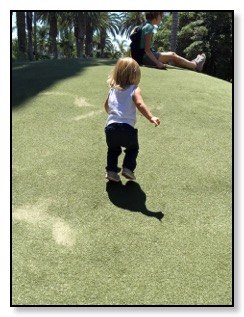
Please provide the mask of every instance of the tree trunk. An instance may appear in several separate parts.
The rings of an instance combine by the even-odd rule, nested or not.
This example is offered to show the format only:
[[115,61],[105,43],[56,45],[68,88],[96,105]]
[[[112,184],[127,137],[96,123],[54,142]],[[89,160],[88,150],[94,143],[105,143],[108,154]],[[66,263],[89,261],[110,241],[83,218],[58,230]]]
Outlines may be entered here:
[[86,19],[85,12],[78,12],[78,17],[77,30],[76,35],[77,33],[77,58],[82,58],[83,56],[84,39],[86,30]]
[[174,51],[176,51],[177,43],[177,39],[178,23],[178,12],[173,12],[172,15],[172,21],[171,36],[170,47],[170,51],[176,52]]
[[33,59],[33,54],[32,37],[32,12],[28,11],[26,13],[27,28],[28,32],[28,48],[27,53],[28,51],[28,57],[31,62]]
[[92,22],[90,21],[88,22],[87,22],[86,26],[86,30],[85,47],[85,52],[86,56],[90,56],[92,52],[93,46],[92,40],[93,38],[93,32],[94,34],[93,29]]
[[104,57],[104,52],[106,41],[106,34],[107,36],[106,31],[106,29],[102,29],[100,33],[100,43],[101,53],[101,57]]
[[34,54],[36,62],[38,60],[37,47],[37,25],[36,12],[34,12]]
[[53,58],[56,59],[58,58],[57,43],[56,39],[57,35],[57,21],[56,14],[53,12],[51,12],[50,19],[50,31],[49,31],[51,43],[50,44],[50,54],[53,55]]
[[22,58],[25,55],[26,51],[26,41],[25,24],[25,12],[23,11],[18,11],[20,12],[16,12],[17,26],[18,45],[18,50]]

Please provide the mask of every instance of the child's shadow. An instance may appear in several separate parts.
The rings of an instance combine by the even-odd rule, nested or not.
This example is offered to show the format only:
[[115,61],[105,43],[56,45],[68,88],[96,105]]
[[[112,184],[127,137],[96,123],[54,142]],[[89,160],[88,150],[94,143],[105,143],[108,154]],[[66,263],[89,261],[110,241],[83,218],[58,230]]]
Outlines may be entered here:
[[120,182],[116,183],[109,181],[106,185],[106,189],[109,198],[112,203],[116,206],[120,208],[132,211],[139,212],[147,216],[156,218],[161,221],[164,216],[163,212],[153,212],[148,210],[146,206],[146,194],[142,190],[139,184],[133,181],[129,181],[124,185]]

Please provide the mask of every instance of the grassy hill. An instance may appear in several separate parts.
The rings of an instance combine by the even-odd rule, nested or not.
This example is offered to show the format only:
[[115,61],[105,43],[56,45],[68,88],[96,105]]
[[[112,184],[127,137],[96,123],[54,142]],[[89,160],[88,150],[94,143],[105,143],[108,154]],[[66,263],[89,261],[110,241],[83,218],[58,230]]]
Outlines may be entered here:
[[[124,178],[122,184],[112,184],[105,181],[106,149],[104,128],[107,115],[104,110],[104,103],[108,90],[106,80],[115,62],[102,60],[74,61],[50,61],[13,65],[12,80],[12,299],[12,305],[232,305],[232,87],[230,83],[195,72],[177,69],[163,71],[142,67],[141,87],[144,100],[154,115],[160,117],[161,125],[156,128],[138,113],[138,123],[140,150],[136,172],[137,182],[127,182]],[[163,215],[161,222],[158,215]]]

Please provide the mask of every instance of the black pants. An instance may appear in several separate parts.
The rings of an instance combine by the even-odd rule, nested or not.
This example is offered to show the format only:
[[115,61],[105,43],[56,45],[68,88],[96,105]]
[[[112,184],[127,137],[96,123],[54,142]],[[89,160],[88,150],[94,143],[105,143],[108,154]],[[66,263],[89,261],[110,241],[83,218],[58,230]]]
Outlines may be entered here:
[[139,150],[138,137],[138,130],[134,128],[128,124],[120,123],[112,123],[105,128],[106,140],[108,146],[107,159],[107,165],[106,170],[116,172],[118,171],[118,158],[122,151],[121,147],[125,148],[125,155],[124,160],[122,166],[127,168],[133,172],[136,167],[136,161],[138,154]]

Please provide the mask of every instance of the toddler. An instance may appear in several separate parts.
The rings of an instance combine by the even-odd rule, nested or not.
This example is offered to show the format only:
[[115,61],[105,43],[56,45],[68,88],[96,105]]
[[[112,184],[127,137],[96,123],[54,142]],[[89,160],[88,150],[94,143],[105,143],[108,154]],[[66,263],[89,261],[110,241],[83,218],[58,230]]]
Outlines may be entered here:
[[106,178],[111,181],[120,182],[121,180],[118,174],[121,170],[118,166],[118,158],[122,151],[122,147],[125,148],[125,155],[122,167],[122,175],[126,178],[132,180],[136,180],[134,173],[136,166],[136,160],[139,152],[138,135],[138,131],[135,127],[136,121],[136,108],[151,122],[158,126],[160,123],[160,119],[154,116],[147,107],[143,100],[140,89],[138,86],[141,75],[140,68],[137,62],[129,57],[124,58],[120,58],[116,64],[108,80],[109,86],[111,88],[105,102],[105,109],[108,114],[105,130],[106,137],[106,141],[108,148],[107,155]]

